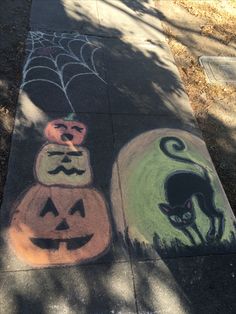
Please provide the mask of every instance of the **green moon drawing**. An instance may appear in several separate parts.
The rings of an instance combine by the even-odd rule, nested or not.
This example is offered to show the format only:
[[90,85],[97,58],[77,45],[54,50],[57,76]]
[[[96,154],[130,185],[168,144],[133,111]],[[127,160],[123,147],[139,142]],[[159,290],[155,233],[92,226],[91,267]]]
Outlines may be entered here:
[[[172,129],[156,129],[142,134],[131,141],[121,150],[114,166],[111,185],[111,194],[114,218],[118,233],[125,235],[127,229],[130,240],[152,246],[157,237],[160,250],[173,246],[173,240],[183,247],[202,246],[213,247],[222,246],[222,243],[228,242],[235,238],[235,229],[234,225],[235,219],[212,163],[204,143],[201,139],[185,131]],[[166,147],[176,159],[165,154],[161,148],[161,139],[166,138],[177,138],[185,147],[179,150],[174,141],[170,141]],[[192,207],[189,213],[182,216],[181,211],[185,205],[177,202],[188,194],[189,203]],[[163,212],[160,208],[160,204],[168,204],[168,201],[173,203],[176,199],[176,206],[169,207],[169,213]],[[209,242],[209,233],[214,233],[215,228],[216,237]],[[193,217],[189,223],[184,217],[188,218],[191,213]],[[207,201],[211,193],[212,198],[208,206]],[[222,232],[217,237],[217,232],[221,227]],[[118,197],[119,185],[121,190],[121,196]],[[171,180],[175,182],[176,186],[171,185]],[[172,222],[170,218],[177,221]],[[175,216],[171,213],[175,211]]]

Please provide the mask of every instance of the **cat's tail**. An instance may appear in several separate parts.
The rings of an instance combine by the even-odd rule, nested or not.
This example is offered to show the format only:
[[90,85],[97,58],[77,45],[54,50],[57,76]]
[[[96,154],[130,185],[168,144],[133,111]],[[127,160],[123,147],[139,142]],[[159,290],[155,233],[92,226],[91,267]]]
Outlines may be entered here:
[[[196,162],[190,159],[175,154],[186,150],[186,146],[184,142],[179,138],[172,136],[166,136],[168,137],[163,137],[160,142],[160,148],[165,155],[176,161],[179,161],[185,163],[191,164],[197,166],[203,173],[206,179],[210,182],[208,171],[209,170],[211,171],[207,166],[205,167],[197,162]],[[168,146],[172,148],[173,152],[169,150]]]

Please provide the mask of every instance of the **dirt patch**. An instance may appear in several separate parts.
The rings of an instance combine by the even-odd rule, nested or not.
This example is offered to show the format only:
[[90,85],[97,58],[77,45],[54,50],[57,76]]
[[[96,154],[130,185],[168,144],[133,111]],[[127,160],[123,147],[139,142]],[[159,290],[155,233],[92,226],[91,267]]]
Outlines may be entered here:
[[160,13],[163,23],[164,30],[184,84],[200,128],[202,132],[212,158],[234,212],[236,213],[236,202],[235,198],[236,190],[236,166],[235,162],[236,158],[236,114],[235,110],[236,86],[224,85],[214,85],[207,83],[203,70],[199,64],[199,56],[204,55],[213,55],[236,56],[236,0],[197,1],[193,0],[175,0],[163,1],[161,0],[156,2],[156,6]]
[[13,0],[9,1],[0,1],[0,39],[1,37],[0,46],[0,167],[1,171],[0,176],[0,202],[1,200],[7,172],[7,164],[9,155],[11,135],[14,122],[14,117],[19,89],[19,86],[21,78],[21,70],[24,57],[24,50],[25,39],[27,35],[31,1],[29,0]]
[[189,0],[174,0],[174,3],[181,6],[187,10],[190,14],[196,17],[204,19],[204,24],[200,25],[202,35],[211,36],[217,39],[225,44],[230,44],[231,42],[236,40],[235,18],[236,16],[236,0],[207,0],[203,1]]

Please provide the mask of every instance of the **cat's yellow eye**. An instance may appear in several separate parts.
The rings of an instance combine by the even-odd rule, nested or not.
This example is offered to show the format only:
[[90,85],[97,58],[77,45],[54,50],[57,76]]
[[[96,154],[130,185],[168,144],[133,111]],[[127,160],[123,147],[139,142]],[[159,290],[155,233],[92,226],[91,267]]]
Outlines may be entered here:
[[183,217],[185,219],[190,219],[192,215],[190,214],[192,213],[188,212],[184,214]]
[[175,215],[170,216],[170,219],[174,222],[180,223],[182,221],[181,218]]

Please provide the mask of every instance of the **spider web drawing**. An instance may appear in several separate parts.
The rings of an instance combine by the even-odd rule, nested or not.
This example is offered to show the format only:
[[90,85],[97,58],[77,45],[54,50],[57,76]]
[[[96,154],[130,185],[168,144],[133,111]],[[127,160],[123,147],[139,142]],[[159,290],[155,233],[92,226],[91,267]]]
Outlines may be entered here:
[[73,113],[76,113],[68,95],[68,89],[73,80],[79,77],[91,75],[95,76],[104,83],[107,84],[97,71],[94,59],[96,53],[100,47],[90,41],[86,35],[81,35],[77,33],[64,33],[60,34],[54,33],[44,33],[39,31],[35,32],[30,31],[27,40],[27,50],[28,56],[23,69],[23,77],[20,89],[23,90],[28,85],[34,82],[43,82],[51,84],[60,89],[64,94],[68,102],[70,108]]

